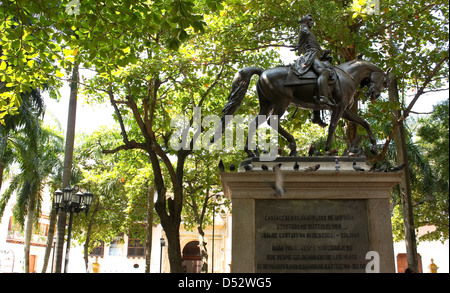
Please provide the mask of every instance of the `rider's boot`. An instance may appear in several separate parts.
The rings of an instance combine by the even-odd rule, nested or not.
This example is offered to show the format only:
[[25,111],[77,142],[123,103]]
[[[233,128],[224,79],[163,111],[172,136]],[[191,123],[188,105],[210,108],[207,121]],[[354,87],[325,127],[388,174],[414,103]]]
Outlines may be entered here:
[[313,112],[313,116],[311,120],[313,123],[317,124],[322,127],[326,127],[328,125],[324,122],[323,121],[320,116],[320,111],[316,110],[314,111]]
[[331,96],[329,91],[328,82],[330,71],[329,69],[324,69],[320,75],[318,79],[318,83],[319,97],[318,101],[321,103],[327,104],[328,106],[333,107],[335,106],[335,103],[328,98]]

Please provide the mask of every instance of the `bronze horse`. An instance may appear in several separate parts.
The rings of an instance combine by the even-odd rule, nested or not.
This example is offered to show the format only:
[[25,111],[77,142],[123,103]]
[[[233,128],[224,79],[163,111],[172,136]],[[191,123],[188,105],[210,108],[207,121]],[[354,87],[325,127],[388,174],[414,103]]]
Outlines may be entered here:
[[[285,86],[285,82],[290,70],[288,66],[271,68],[266,70],[254,67],[248,67],[241,70],[235,75],[227,104],[223,107],[222,130],[225,130],[225,115],[233,115],[240,106],[248,88],[252,76],[256,74],[260,76],[257,82],[257,92],[260,108],[258,115],[265,115],[270,126],[278,130],[278,133],[285,137],[289,144],[290,156],[298,156],[294,137],[279,125],[279,120],[275,119],[278,128],[270,124],[268,119],[270,115],[282,116],[290,105],[309,110],[331,110],[331,116],[325,148],[325,152],[330,150],[332,137],[336,129],[338,121],[343,118],[361,125],[366,129],[372,146],[371,151],[377,154],[376,140],[368,123],[350,110],[355,92],[359,86],[367,86],[368,89],[366,95],[373,101],[379,97],[382,91],[388,87],[389,81],[389,70],[385,72],[370,62],[359,59],[341,64],[335,67],[336,81],[334,85],[330,85],[330,90],[335,106],[319,103],[314,99],[317,94],[317,87],[316,83],[294,86]],[[245,149],[249,157],[256,155],[248,148],[248,139],[252,137],[256,129],[249,128],[254,132],[249,131]],[[256,128],[264,122],[257,118],[251,123],[256,123]]]

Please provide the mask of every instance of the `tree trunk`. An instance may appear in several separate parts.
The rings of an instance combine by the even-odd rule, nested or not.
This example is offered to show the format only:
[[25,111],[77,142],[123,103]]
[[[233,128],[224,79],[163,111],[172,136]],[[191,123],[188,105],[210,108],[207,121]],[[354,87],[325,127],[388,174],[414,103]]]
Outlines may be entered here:
[[33,225],[35,220],[35,213],[36,197],[37,195],[33,190],[30,194],[30,196],[28,206],[28,211],[26,227],[25,234],[24,257],[24,261],[25,273],[29,273],[30,271],[29,263],[30,255],[30,247],[33,229]]
[[145,273],[150,273],[151,261],[152,239],[153,221],[154,199],[154,194],[155,192],[153,187],[149,185],[148,189],[147,218],[146,245],[146,262]]
[[155,204],[155,208],[157,212],[160,217],[161,222],[161,226],[163,227],[167,241],[167,248],[171,273],[183,273],[182,266],[182,262],[179,231],[181,220],[181,213],[177,213],[173,212],[173,207],[171,208],[169,207],[174,205],[172,198],[167,199],[168,203],[167,204],[171,213],[170,215],[167,214],[166,207],[166,200],[161,200],[165,195],[165,191],[158,191],[158,200]]
[[[350,121],[346,121],[346,126],[347,124],[346,131],[347,143],[349,148],[352,143],[356,142],[357,143],[353,146],[356,147],[359,142],[358,134],[357,129],[359,124]],[[355,46],[353,43],[353,45],[345,48],[341,50],[342,55],[343,54],[345,62],[355,60],[356,56]],[[358,113],[358,108],[359,96],[360,94],[358,90],[353,96],[353,103],[350,108],[349,110],[354,113]]]
[[169,261],[171,273],[183,273],[182,264],[181,250],[180,243],[179,229],[180,225],[175,223],[171,223],[170,225],[163,225],[167,240],[168,244],[168,251]]
[[5,166],[4,162],[0,161],[0,192],[1,190],[3,179],[3,175]]
[[55,232],[56,216],[56,212],[54,208],[54,203],[52,203],[52,206],[50,214],[50,220],[48,233],[47,238],[46,248],[44,254],[44,261],[41,273],[46,273],[50,256],[50,253],[53,246],[53,240]]
[[[68,115],[66,135],[65,154],[63,173],[63,184],[62,189],[70,185],[73,154],[75,134],[76,113],[77,105],[78,82],[79,80],[78,64],[75,62],[72,72],[71,88],[70,95]],[[62,267],[64,242],[66,219],[66,211],[60,210],[58,214],[57,235],[57,240],[55,249],[55,257],[54,272],[61,273]]]
[[208,264],[209,260],[207,248],[207,244],[204,231],[201,226],[198,226],[197,229],[198,229],[199,237],[199,242],[200,254],[202,258],[202,265],[201,272],[204,273],[208,273]]
[[[395,144],[397,161],[397,165],[406,164],[406,166],[403,170],[403,176],[400,185],[402,208],[404,222],[405,238],[407,255],[408,267],[415,272],[418,272],[418,261],[416,240],[414,224],[414,219],[412,205],[410,175],[407,152],[405,131],[403,121],[401,120],[398,128],[394,135],[393,139]],[[389,97],[390,101],[398,104],[399,100],[397,84],[397,78],[392,76],[389,88]],[[393,124],[397,123],[398,118],[401,117],[401,110],[392,110],[392,118]]]
[[177,182],[172,182],[174,191],[173,197],[166,198],[166,189],[164,185],[160,163],[156,154],[150,150],[148,152],[154,174],[154,180],[155,186],[158,196],[158,198],[155,204],[155,209],[159,216],[161,221],[161,225],[165,231],[168,247],[168,252],[170,267],[172,273],[183,273],[179,231],[181,220],[181,215],[183,199],[182,186],[182,181],[184,162],[187,155],[183,156],[178,155],[177,167],[176,171],[177,175]]
[[[158,199],[155,205],[155,209],[159,216],[161,221],[161,225],[165,233],[167,240],[168,253],[171,272],[174,273],[182,273],[182,262],[180,244],[179,229],[181,221],[181,216],[177,217],[178,216],[171,214],[170,216],[166,213],[166,209],[165,190],[158,190]],[[173,201],[170,198],[166,201]],[[169,202],[169,206],[173,204]]]
[[207,240],[205,237],[205,233],[203,229],[203,224],[209,199],[210,198],[209,193],[209,187],[207,187],[205,199],[202,206],[201,212],[199,213],[196,200],[192,197],[192,207],[196,223],[197,223],[197,229],[199,236],[199,243],[200,253],[202,260],[202,264],[201,273],[208,273],[209,263],[209,257],[207,247]]

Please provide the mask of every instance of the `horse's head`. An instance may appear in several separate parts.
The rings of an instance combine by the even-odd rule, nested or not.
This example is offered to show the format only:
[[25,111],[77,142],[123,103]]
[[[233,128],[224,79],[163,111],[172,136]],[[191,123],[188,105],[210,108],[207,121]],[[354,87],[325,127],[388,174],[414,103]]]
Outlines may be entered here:
[[369,98],[372,100],[370,101],[375,101],[386,88],[388,88],[390,82],[389,75],[391,68],[389,68],[386,72],[380,71],[371,72],[370,79],[367,85],[368,89],[365,95],[365,97]]

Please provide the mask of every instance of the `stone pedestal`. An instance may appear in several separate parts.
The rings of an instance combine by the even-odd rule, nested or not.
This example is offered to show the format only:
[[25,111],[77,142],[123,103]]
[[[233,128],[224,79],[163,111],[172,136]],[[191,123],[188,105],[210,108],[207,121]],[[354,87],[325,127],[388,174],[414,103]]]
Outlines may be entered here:
[[[367,265],[383,273],[395,273],[395,267],[390,210],[390,189],[401,181],[401,173],[369,172],[363,158],[337,157],[341,166],[340,171],[335,171],[335,157],[304,158],[280,158],[271,162],[260,162],[256,159],[242,162],[241,166],[250,162],[255,166],[253,170],[245,172],[242,167],[236,172],[228,172],[220,173],[224,192],[232,201],[232,273],[319,272],[366,272]],[[283,175],[285,195],[276,198],[272,187],[276,177],[271,167],[280,163]],[[302,169],[317,163],[322,164],[318,171],[307,172]],[[362,167],[367,169],[363,172],[355,172],[351,166],[354,160]],[[292,168],[296,161],[300,166],[300,170],[295,172]],[[261,164],[268,165],[269,171],[261,171]]]

